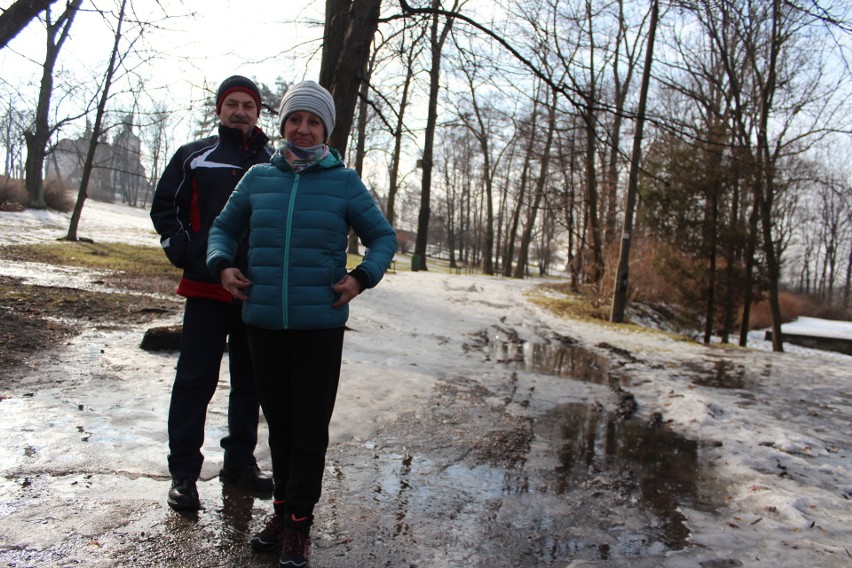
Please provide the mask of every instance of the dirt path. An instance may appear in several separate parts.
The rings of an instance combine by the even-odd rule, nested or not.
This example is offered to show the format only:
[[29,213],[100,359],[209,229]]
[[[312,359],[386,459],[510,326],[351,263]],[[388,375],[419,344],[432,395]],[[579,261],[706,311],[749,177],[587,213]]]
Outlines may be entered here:
[[[525,282],[404,272],[394,275],[356,301],[344,351],[344,369],[314,537],[313,568],[374,567],[694,567],[757,566],[770,557],[777,568],[842,565],[849,527],[848,438],[842,435],[850,413],[848,360],[710,348],[631,330],[549,317],[524,300]],[[203,511],[181,516],[167,507],[166,414],[177,354],[145,352],[138,347],[147,327],[179,323],[181,303],[135,286],[131,295],[103,278],[85,290],[61,285],[35,286],[11,276],[0,277],[0,471],[0,563],[9,566],[275,566],[275,555],[254,555],[247,543],[271,509],[270,500],[222,487],[216,476],[222,460],[218,441],[226,432],[227,373],[210,407],[200,489]],[[256,454],[267,469],[269,456],[262,442]],[[60,283],[74,283],[76,276],[63,273]]]
[[[378,422],[367,438],[341,436],[331,447],[315,533],[314,566],[518,566],[566,566],[566,558],[634,567],[657,566],[666,552],[686,546],[687,532],[677,508],[679,497],[701,505],[695,473],[685,480],[661,474],[659,459],[648,460],[638,448],[647,445],[664,452],[684,452],[693,472],[703,471],[696,445],[636,421],[623,420],[623,398],[613,388],[620,380],[610,377],[599,356],[579,351],[571,355],[592,380],[577,387],[577,402],[562,405],[542,415],[520,415],[512,408],[534,408],[535,388],[527,376],[485,340],[496,331],[512,338],[513,331],[495,316],[492,327],[464,337],[423,337],[436,348],[462,352],[470,364],[438,374],[431,389],[410,399],[385,422]],[[180,304],[150,297],[24,285],[3,277],[3,369],[1,465],[7,480],[0,492],[0,560],[9,566],[267,566],[276,558],[252,553],[247,543],[270,509],[270,501],[219,485],[216,442],[225,430],[226,376],[211,406],[205,467],[199,488],[205,508],[197,515],[178,515],[163,503],[169,480],[164,467],[166,410],[175,354],[144,353],[137,346],[148,325],[177,322]],[[16,301],[10,290],[17,290],[30,301]],[[344,417],[353,401],[341,400]],[[261,463],[269,457],[260,449]]]

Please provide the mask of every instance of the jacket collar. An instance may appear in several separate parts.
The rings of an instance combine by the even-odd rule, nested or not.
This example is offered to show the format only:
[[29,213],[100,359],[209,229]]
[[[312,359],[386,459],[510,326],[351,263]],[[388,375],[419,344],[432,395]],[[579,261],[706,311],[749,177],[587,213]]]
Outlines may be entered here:
[[260,128],[255,127],[249,137],[245,136],[242,130],[237,128],[228,127],[219,123],[218,130],[220,138],[228,141],[244,149],[254,149],[261,148],[269,142],[269,138],[265,134]]

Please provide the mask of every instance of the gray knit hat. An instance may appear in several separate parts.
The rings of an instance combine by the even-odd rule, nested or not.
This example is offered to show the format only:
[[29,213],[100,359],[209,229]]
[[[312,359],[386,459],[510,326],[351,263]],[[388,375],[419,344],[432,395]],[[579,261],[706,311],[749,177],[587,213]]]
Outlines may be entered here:
[[282,100],[279,112],[279,133],[283,135],[283,127],[288,115],[298,111],[307,111],[319,116],[325,128],[325,142],[329,138],[334,128],[336,119],[335,104],[330,92],[312,80],[307,80],[289,87]]

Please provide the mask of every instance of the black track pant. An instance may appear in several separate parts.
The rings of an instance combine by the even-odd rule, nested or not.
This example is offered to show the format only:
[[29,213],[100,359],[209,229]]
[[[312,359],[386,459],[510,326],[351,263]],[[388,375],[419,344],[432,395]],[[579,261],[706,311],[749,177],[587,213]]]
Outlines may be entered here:
[[168,422],[169,442],[169,469],[173,478],[197,480],[202,467],[203,457],[201,450],[204,441],[207,410],[218,384],[221,361],[227,340],[229,353],[230,389],[228,408],[228,435],[220,441],[225,451],[224,462],[231,468],[253,463],[257,436],[259,408],[245,328],[241,319],[240,306],[208,299],[188,298],[185,306],[180,354],[171,397]]
[[284,511],[300,517],[312,515],[313,509],[320,497],[327,448],[329,441],[328,429],[334,406],[339,381],[344,333],[344,328],[313,330],[269,330],[247,325],[249,340],[260,402],[269,428],[269,440],[275,485],[274,494],[275,501],[284,501]]

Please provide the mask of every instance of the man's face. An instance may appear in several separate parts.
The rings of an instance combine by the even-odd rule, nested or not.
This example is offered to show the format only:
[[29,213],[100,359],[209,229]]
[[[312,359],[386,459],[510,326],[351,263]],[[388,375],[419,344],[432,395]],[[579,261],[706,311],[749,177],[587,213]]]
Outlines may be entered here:
[[227,95],[221,105],[221,109],[217,115],[222,125],[229,127],[241,129],[247,136],[251,133],[258,121],[258,109],[254,98],[246,92],[240,91],[234,91]]

